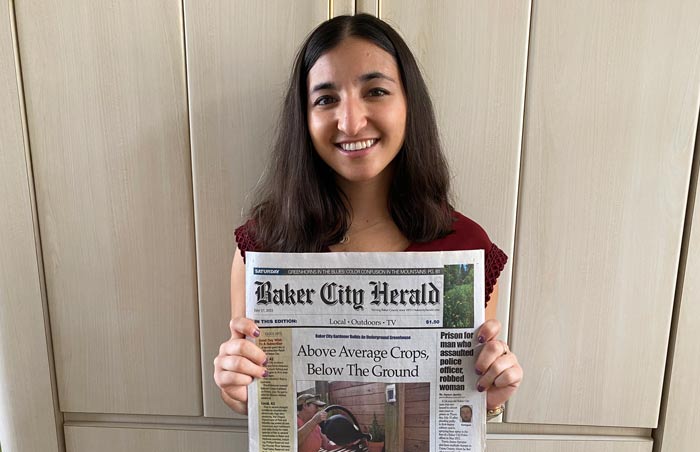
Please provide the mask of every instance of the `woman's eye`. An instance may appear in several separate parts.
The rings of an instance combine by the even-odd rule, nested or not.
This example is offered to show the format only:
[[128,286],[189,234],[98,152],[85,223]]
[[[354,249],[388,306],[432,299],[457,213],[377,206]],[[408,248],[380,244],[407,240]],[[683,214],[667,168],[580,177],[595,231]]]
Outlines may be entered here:
[[382,88],[374,88],[369,91],[368,95],[371,97],[378,97],[388,95],[389,93],[388,91]]
[[322,96],[321,96],[315,100],[313,105],[316,106],[323,106],[328,105],[335,102],[335,100],[332,96],[326,95]]

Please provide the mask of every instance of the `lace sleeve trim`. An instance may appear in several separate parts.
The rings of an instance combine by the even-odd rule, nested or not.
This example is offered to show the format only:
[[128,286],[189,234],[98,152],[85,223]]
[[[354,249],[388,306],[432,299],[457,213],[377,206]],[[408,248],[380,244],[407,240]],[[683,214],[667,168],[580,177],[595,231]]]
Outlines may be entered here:
[[492,243],[491,249],[486,253],[485,260],[485,280],[486,286],[485,285],[486,304],[490,299],[490,297],[499,276],[506,264],[508,257],[499,247]]
[[246,251],[256,251],[256,244],[249,231],[249,222],[248,222],[237,228],[234,232],[236,242],[245,263],[245,255]]

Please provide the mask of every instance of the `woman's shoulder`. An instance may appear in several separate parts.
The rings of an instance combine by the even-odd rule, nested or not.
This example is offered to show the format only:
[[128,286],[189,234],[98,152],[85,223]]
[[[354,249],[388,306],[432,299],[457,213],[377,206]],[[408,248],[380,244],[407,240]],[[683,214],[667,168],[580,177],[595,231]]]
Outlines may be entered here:
[[479,224],[457,211],[453,211],[452,216],[453,220],[451,232],[445,236],[428,242],[412,243],[408,250],[411,251],[446,251],[483,249],[487,253],[493,245],[487,233]]

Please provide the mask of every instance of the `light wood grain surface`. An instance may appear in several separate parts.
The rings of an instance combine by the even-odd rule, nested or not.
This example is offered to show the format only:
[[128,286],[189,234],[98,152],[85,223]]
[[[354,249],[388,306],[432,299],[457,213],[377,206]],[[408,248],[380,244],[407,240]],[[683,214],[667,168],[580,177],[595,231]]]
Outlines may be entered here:
[[[447,1],[434,2],[395,0],[381,0],[381,17],[398,28],[419,61],[434,103],[444,149],[450,162],[457,208],[484,227],[493,241],[509,255],[513,255],[524,94],[530,5],[528,0],[479,2]],[[499,296],[498,317],[504,325],[503,338],[507,337],[508,326],[511,270],[509,263],[499,279]]]
[[55,408],[50,363],[52,359],[48,345],[41,286],[40,265],[35,237],[30,176],[22,120],[21,97],[13,38],[11,4],[0,4],[0,442],[5,452],[38,451],[59,452],[61,443],[60,416]]
[[237,2],[221,1],[185,2],[193,170],[197,228],[202,364],[205,416],[230,417],[234,413],[220,400],[220,392],[213,379],[213,360],[221,343],[229,338],[228,320],[230,316],[229,285],[230,268],[235,246],[233,229],[242,223],[244,210],[250,206],[249,194],[260,178],[267,158],[293,58],[306,35],[328,16],[328,2],[320,0],[261,2]]
[[83,427],[73,426],[66,426],[66,452],[204,452],[244,452],[248,450],[247,432],[230,432],[144,428]]
[[502,439],[488,438],[487,443],[489,452],[559,452],[563,451],[570,452],[651,452],[653,443],[650,439],[636,438],[627,438],[581,437],[568,439],[564,437],[534,437],[522,436],[509,439]]
[[489,435],[493,434],[522,435],[556,435],[579,436],[583,435],[590,436],[613,436],[640,437],[651,438],[653,429],[622,427],[596,426],[562,425],[552,424],[520,424],[504,422],[496,422],[490,421],[487,425],[487,431]]
[[378,17],[379,11],[378,12],[379,4],[379,0],[356,0],[355,3],[356,14],[364,13],[373,15]]
[[624,2],[534,2],[528,73],[525,128],[512,313],[511,344],[528,374],[516,397],[509,403],[507,422],[653,427],[657,423],[684,215],[700,89],[700,3],[678,0],[670,2],[644,1],[631,8]]
[[[247,418],[224,418],[169,416],[81,413],[63,413],[66,424],[74,425],[123,424],[146,426],[160,425],[169,427],[187,425],[193,427],[214,427],[222,429],[247,429]],[[589,436],[608,437],[612,436],[629,437],[642,437],[651,438],[652,429],[597,426],[557,425],[549,424],[520,424],[488,422],[487,427],[488,435],[503,438],[507,435],[526,436],[530,437],[534,435],[559,436]]]
[[61,409],[65,411],[199,415],[202,411],[191,179],[181,4],[167,0],[113,2],[106,5],[88,0],[65,3],[56,0],[15,2],[26,94],[29,132],[32,149]]
[[[700,199],[696,186],[688,206],[693,214],[691,218],[692,226],[686,222],[687,227],[691,227],[683,276],[682,291],[678,300],[676,329],[672,350],[671,360],[672,366],[668,369],[666,403],[660,419],[660,428],[655,437],[657,441],[655,451],[660,452],[690,451],[697,448],[697,434],[700,430],[700,387],[698,383],[700,372],[700,341],[698,337],[700,330]],[[698,149],[696,149],[696,160],[698,155]],[[700,161],[696,161],[696,165],[700,165]],[[698,173],[696,166],[696,178]]]
[[331,9],[330,13],[330,17],[334,17],[342,15],[354,15],[356,6],[355,5],[355,0],[330,0],[329,3]]
[[[180,430],[175,428],[99,426],[83,426],[67,425],[66,430],[66,438],[67,452],[88,452],[97,450],[107,452],[197,452],[201,451],[216,452],[244,452],[248,449],[246,432],[208,430],[204,428],[193,428],[189,430]],[[558,452],[564,450],[571,452],[651,452],[653,443],[651,439],[639,438],[622,438],[595,436],[529,435],[516,435],[509,437],[502,435],[490,435],[487,441],[488,451],[505,452]]]

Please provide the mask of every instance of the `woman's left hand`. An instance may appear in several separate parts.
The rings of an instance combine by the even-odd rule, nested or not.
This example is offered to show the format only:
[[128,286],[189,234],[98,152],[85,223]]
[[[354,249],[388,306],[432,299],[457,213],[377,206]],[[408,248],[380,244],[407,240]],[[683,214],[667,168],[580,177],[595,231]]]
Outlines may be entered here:
[[486,321],[478,331],[478,341],[484,345],[476,361],[475,370],[481,377],[477,382],[477,390],[482,391],[487,390],[487,409],[494,409],[505,403],[516,391],[522,380],[523,372],[515,354],[511,352],[507,344],[497,338],[501,330],[501,324],[498,320],[492,319]]

